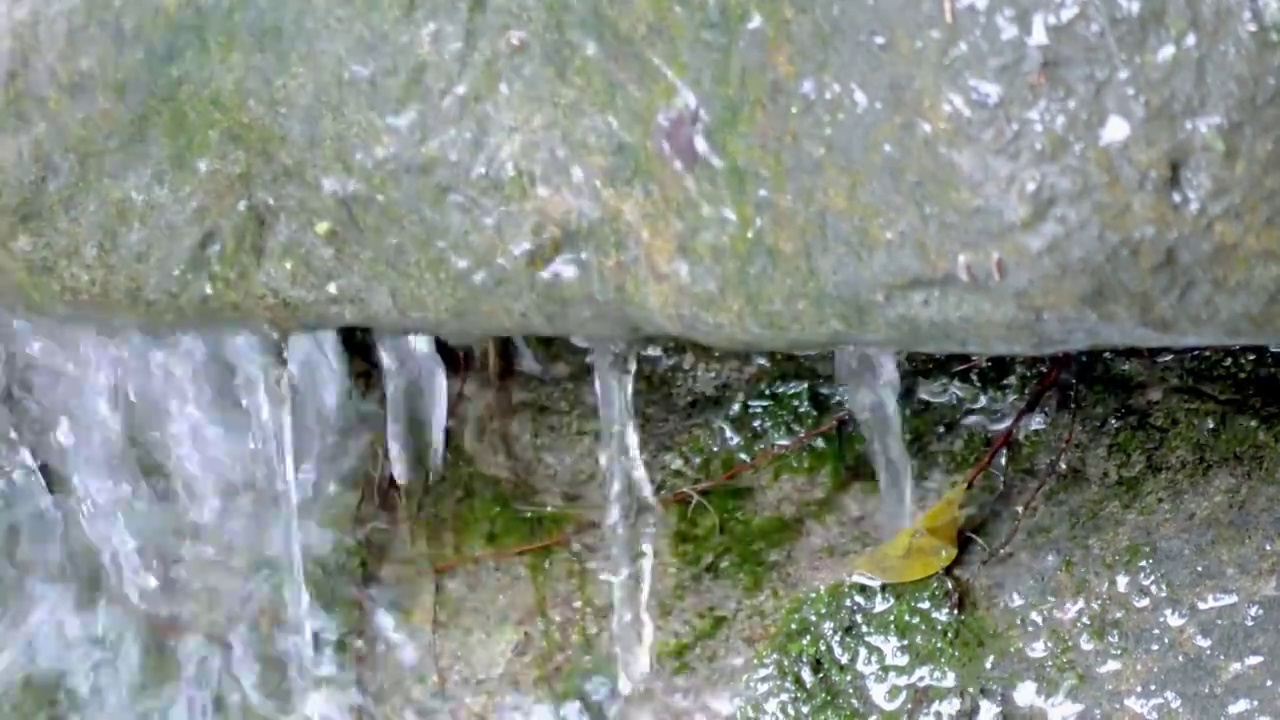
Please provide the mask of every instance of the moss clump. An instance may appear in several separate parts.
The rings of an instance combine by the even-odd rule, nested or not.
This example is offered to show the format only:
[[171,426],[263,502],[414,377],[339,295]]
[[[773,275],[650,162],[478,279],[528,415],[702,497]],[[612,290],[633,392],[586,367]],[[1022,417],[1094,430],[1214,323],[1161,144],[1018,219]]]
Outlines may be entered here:
[[679,673],[691,672],[693,665],[693,660],[701,643],[712,640],[731,623],[733,618],[728,614],[716,608],[707,608],[700,613],[697,621],[690,631],[681,637],[666,639],[658,644],[657,655],[662,664]]
[[450,562],[463,555],[515,549],[553,540],[586,520],[573,512],[532,506],[533,491],[524,492],[510,481],[485,474],[472,465],[460,447],[452,452],[441,482],[433,485],[423,500],[425,531],[428,550],[435,563]]
[[760,590],[777,561],[776,551],[787,546],[799,536],[803,522],[801,518],[779,514],[760,514],[750,506],[750,498],[755,491],[750,488],[737,487],[711,492],[694,506],[676,511],[677,517],[672,536],[674,559],[683,565],[716,577],[732,576],[748,592]]
[[956,585],[943,575],[916,583],[875,589],[853,584],[837,584],[795,600],[781,618],[767,647],[761,652],[749,681],[754,698],[741,712],[739,718],[849,718],[922,713],[939,701],[962,702],[976,694],[975,681],[999,639],[980,615],[960,614]]
[[31,674],[22,678],[14,685],[7,688],[3,698],[0,702],[0,709],[6,717],[67,717],[78,716],[84,711],[80,708],[85,704],[68,685],[60,674],[52,673],[46,675]]
[[1280,416],[1267,400],[1280,385],[1280,373],[1272,353],[1235,350],[1168,353],[1105,354],[1089,358],[1089,374],[1079,402],[1094,417],[1105,418],[1107,430],[1101,439],[1098,457],[1105,458],[1104,476],[1111,486],[1103,504],[1077,516],[1077,522],[1088,522],[1112,503],[1143,514],[1157,511],[1186,488],[1149,482],[1152,477],[1176,477],[1184,471],[1187,478],[1201,478],[1204,469],[1245,463],[1264,474],[1274,473],[1280,441]]
[[[762,587],[779,558],[778,551],[798,539],[805,520],[821,514],[823,507],[794,507],[785,512],[763,512],[754,499],[762,487],[784,476],[791,478],[827,474],[828,482],[823,498],[833,497],[848,486],[848,457],[861,442],[836,443],[829,435],[782,453],[769,464],[767,471],[753,473],[754,484],[732,484],[711,488],[682,507],[673,509],[672,551],[676,561],[702,575],[733,578],[749,593]],[[751,393],[738,396],[716,422],[714,430],[704,430],[688,440],[684,449],[686,474],[679,480],[689,485],[716,479],[820,426],[835,413],[829,397],[811,381],[779,377],[754,387]]]

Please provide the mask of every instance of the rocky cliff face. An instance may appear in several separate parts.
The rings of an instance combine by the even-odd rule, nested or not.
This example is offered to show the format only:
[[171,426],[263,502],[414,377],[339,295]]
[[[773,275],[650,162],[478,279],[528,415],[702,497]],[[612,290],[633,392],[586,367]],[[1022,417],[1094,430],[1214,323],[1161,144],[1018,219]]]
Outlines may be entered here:
[[[852,557],[870,545],[877,499],[857,434],[840,441],[832,430],[726,482],[716,482],[724,469],[825,424],[831,411],[822,363],[785,365],[786,359],[735,357],[671,348],[668,362],[647,362],[639,394],[651,470],[667,507],[657,581],[657,684],[669,718],[732,717],[727,696],[756,693],[736,717],[976,717],[999,711],[1010,717],[1086,717],[1123,707],[1139,717],[1231,715],[1267,708],[1277,636],[1265,622],[1277,609],[1270,512],[1278,435],[1275,412],[1263,401],[1276,381],[1276,362],[1265,352],[1078,356],[1073,387],[1025,420],[1006,458],[981,479],[970,499],[960,561],[941,576],[878,590],[847,582]],[[589,705],[608,694],[607,597],[593,565],[601,540],[594,530],[573,530],[576,508],[601,504],[593,472],[590,392],[571,376],[558,385],[524,384],[517,394],[514,445],[522,461],[516,475],[476,467],[474,454],[493,455],[485,444],[453,453],[450,473],[432,492],[428,559],[411,553],[387,568],[409,626],[431,639],[440,691],[481,718],[527,698]],[[977,461],[1040,376],[1041,366],[996,363],[959,372],[946,360],[913,358],[905,371],[916,389],[906,406],[908,434],[923,496],[933,498]]]
[[1203,345],[1274,341],[1280,336],[1280,237],[1275,212],[1278,110],[1274,69],[1280,62],[1274,3],[1219,0],[1197,3],[941,2],[929,8],[865,2],[751,4],[741,0],[673,9],[668,3],[324,2],[306,4],[80,0],[61,4],[18,2],[0,23],[0,303],[43,313],[139,318],[158,324],[265,323],[287,329],[348,323],[458,335],[658,334],[691,337],[719,346],[793,349],[860,341],[911,350],[1022,353],[1105,345]]

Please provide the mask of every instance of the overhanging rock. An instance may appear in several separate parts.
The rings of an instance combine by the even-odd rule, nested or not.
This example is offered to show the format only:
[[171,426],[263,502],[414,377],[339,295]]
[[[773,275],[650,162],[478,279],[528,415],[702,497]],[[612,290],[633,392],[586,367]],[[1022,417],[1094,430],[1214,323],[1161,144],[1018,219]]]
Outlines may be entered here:
[[177,0],[19,2],[0,19],[0,304],[42,314],[140,319],[162,326],[264,321],[284,329],[355,323],[449,334],[678,335],[721,346],[798,349],[855,341],[932,352],[1028,353],[1103,345],[1209,345],[1280,341],[1280,165],[1279,42],[1265,3],[1241,0],[1147,3],[956,2],[950,24],[942,3],[830,2],[532,2]]

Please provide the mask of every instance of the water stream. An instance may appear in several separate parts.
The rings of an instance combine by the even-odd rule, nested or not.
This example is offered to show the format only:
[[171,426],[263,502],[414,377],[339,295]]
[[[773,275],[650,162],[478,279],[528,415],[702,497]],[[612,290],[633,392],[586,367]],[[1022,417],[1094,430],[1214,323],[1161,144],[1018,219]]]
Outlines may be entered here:
[[305,563],[317,548],[317,501],[337,488],[347,468],[341,451],[342,406],[317,393],[295,407],[295,382],[307,388],[336,387],[334,376],[324,378],[326,342],[301,338],[285,346],[262,334],[149,336],[130,331],[109,333],[74,326],[6,318],[0,326],[0,345],[5,348],[3,495],[5,542],[0,625],[11,641],[0,665],[0,699],[42,697],[40,714],[139,717],[281,716],[313,704],[316,691],[344,684],[341,676],[324,677],[334,648],[333,621],[311,601]]
[[899,399],[901,383],[896,352],[850,346],[838,349],[835,354],[835,376],[845,389],[849,408],[866,440],[869,455],[876,474],[881,498],[880,520],[885,534],[891,534],[910,525],[914,519],[914,484],[911,461],[905,444]]
[[[350,379],[342,345],[333,331],[293,336],[283,342],[267,334],[235,333],[156,336],[3,316],[0,325],[0,527],[6,539],[0,559],[0,630],[10,639],[0,656],[0,706],[9,713],[78,717],[86,713],[115,717],[352,717],[370,691],[341,647],[345,621],[313,597],[316,563],[332,556],[358,489],[364,449],[381,435],[398,482],[427,481],[443,467],[449,390],[443,363],[430,336],[380,336],[376,347],[386,394],[378,426]],[[650,609],[658,508],[641,456],[632,402],[635,357],[626,351],[600,347],[592,353],[601,424],[599,461],[605,489],[605,575],[611,586],[611,633],[618,693],[625,698],[641,688],[652,669],[654,627]]]
[[[0,316],[0,528],[7,537],[0,560],[0,628],[11,640],[0,656],[0,707],[15,713],[38,711],[73,718],[91,710],[114,717],[353,717],[357,707],[384,702],[364,666],[343,648],[353,623],[314,593],[336,583],[321,570],[348,534],[371,443],[383,443],[392,476],[407,493],[443,468],[450,388],[432,336],[378,335],[375,361],[385,393],[361,393],[337,332],[321,332],[280,339],[264,333],[212,333],[159,336]],[[622,717],[642,713],[656,666],[652,595],[660,507],[642,457],[633,398],[636,356],[625,347],[600,344],[591,349],[603,495],[601,575],[609,586],[609,644]],[[891,528],[911,521],[911,468],[903,443],[896,358],[892,353],[847,347],[836,354],[837,374],[869,446]],[[395,610],[376,601],[354,625],[377,637]],[[389,647],[392,639],[369,637],[370,648]]]
[[444,462],[449,397],[445,366],[437,351],[434,337],[420,334],[402,335],[378,334],[377,347],[383,371],[386,399],[387,446],[396,478],[434,478],[441,472]]
[[659,507],[642,458],[632,401],[636,359],[632,352],[602,345],[592,351],[594,382],[601,423],[600,461],[605,483],[606,509],[604,526],[609,550],[607,578],[611,585],[612,614],[610,626],[616,661],[618,690],[625,699],[641,686],[651,671],[654,635],[650,604]]
[[[578,527],[600,521],[546,555],[484,554],[503,542],[439,549],[449,531],[421,533],[433,555],[396,557],[385,574],[352,570],[364,527],[354,511],[368,476],[393,477],[411,497],[422,488],[444,491],[436,520],[485,527],[507,489],[479,488],[479,506],[446,506],[451,493],[469,492],[464,475],[442,475],[450,399],[460,396],[430,335],[366,335],[366,355],[354,356],[343,333],[319,332],[280,338],[267,333],[210,332],[164,335],[0,315],[0,633],[0,716],[67,718],[585,718],[730,718],[751,696],[767,698],[759,717],[802,717],[812,688],[895,708],[924,695],[948,703],[968,692],[950,672],[963,660],[949,634],[937,648],[914,629],[905,645],[885,634],[907,625],[955,630],[951,597],[920,605],[895,592],[834,589],[809,596],[800,611],[771,605],[715,622],[736,623],[712,674],[687,680],[665,651],[708,627],[704,615],[656,608],[655,557],[662,511],[642,455],[635,402],[636,357],[626,346],[597,344],[590,349],[593,388],[571,384],[573,415],[531,417],[585,420],[566,431],[577,460],[534,445],[555,481],[600,491],[568,520]],[[913,469],[904,444],[898,357],[889,351],[849,347],[835,353],[835,370],[878,477],[885,531],[906,526],[915,512]],[[919,398],[961,408],[953,427],[987,436],[1007,425],[1025,392],[1012,382],[997,396],[949,376],[920,386]],[[807,575],[837,577],[854,534],[844,517],[808,525],[809,561],[769,569],[784,578],[756,596],[803,594]],[[673,555],[660,580],[682,582],[666,599],[720,609],[749,606],[746,595],[725,594],[724,579]],[[1152,625],[1177,631],[1193,608],[1222,615],[1236,600],[1232,578],[1212,576],[1165,603]],[[1012,705],[1053,702],[1061,670],[1046,665],[1026,680],[1014,661]],[[793,473],[757,476],[757,488],[776,493],[763,507],[782,510],[789,497],[827,487],[830,480]],[[1141,566],[1113,579],[1120,604],[1140,610],[1163,600]],[[715,542],[753,543],[752,515],[714,515]],[[572,623],[570,645],[540,649],[531,632],[560,632]],[[1264,588],[1240,611],[1247,627],[1271,600]],[[1014,557],[1000,586],[1028,593]],[[544,670],[557,688],[519,684],[522,672]],[[1080,597],[1049,597],[1066,619],[1082,607]],[[518,507],[502,522],[541,522],[540,510]],[[716,509],[699,505],[671,510],[672,524]],[[356,366],[372,367],[385,392],[369,392]],[[1120,662],[1100,642],[1094,664]],[[1049,651],[1038,639],[1025,646],[1032,661]],[[648,437],[653,459],[665,452],[656,432]],[[1023,421],[1026,431],[1045,429],[1048,417]],[[738,549],[717,544],[711,557],[726,558]],[[438,569],[456,557],[471,557],[471,564]],[[476,483],[500,483],[503,478],[477,473]],[[533,445],[538,430],[524,427],[521,438]],[[1009,610],[1023,606],[1022,595],[1010,594]],[[1042,466],[1027,465],[1024,488]],[[538,595],[538,581],[562,594]],[[786,645],[769,645],[781,626]]]

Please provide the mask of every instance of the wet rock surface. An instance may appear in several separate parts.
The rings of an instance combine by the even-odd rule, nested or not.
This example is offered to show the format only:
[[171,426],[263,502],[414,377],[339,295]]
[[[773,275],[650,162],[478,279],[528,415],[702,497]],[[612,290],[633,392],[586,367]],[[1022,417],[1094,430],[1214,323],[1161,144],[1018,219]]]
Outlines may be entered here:
[[1111,365],[1098,388],[1081,390],[1077,431],[1059,473],[1050,483],[1006,556],[975,573],[974,593],[987,597],[993,614],[1015,630],[1017,650],[1004,660],[1014,669],[1052,662],[1070,670],[1052,684],[1013,686],[1007,696],[1017,705],[1056,705],[1059,713],[1075,706],[1083,717],[1105,716],[1118,707],[1134,717],[1261,717],[1273,712],[1279,640],[1269,619],[1277,613],[1274,513],[1279,425],[1267,398],[1278,375],[1273,353],[1210,354]]
[[[960,560],[944,577],[879,590],[849,583],[849,557],[874,542],[875,494],[855,436],[840,461],[832,434],[727,484],[704,487],[697,498],[667,503],[658,585],[658,679],[667,717],[989,717],[997,711],[1008,717],[1254,717],[1272,707],[1276,639],[1265,621],[1277,608],[1270,513],[1277,434],[1276,417],[1259,392],[1280,377],[1266,350],[1185,355],[1079,356],[1071,376],[1078,382],[1026,420],[1007,457],[978,484]],[[561,708],[599,709],[608,703],[607,599],[597,576],[598,542],[585,530],[563,549],[489,558],[464,570],[446,569],[435,591],[457,599],[442,607],[436,648],[448,654],[449,686],[478,717],[499,707],[526,718],[560,697]],[[915,393],[938,398],[949,388],[954,404],[909,403],[907,426],[927,503],[977,460],[994,432],[1008,422],[1045,365],[999,363],[955,373],[959,361],[920,359],[907,367]],[[758,367],[758,383],[734,386],[758,413],[746,424],[733,420],[733,403],[717,415],[725,427],[743,429],[741,445],[725,460],[696,425],[673,435],[654,432],[650,466],[663,498],[773,441],[825,420],[823,362],[780,370],[761,359],[726,364]],[[507,551],[531,543],[511,519],[516,538],[480,534]],[[673,410],[661,397],[639,395],[653,420]],[[784,387],[809,387],[805,402],[788,402]],[[579,489],[586,505],[600,491],[587,479]],[[468,642],[487,627],[493,642]],[[533,394],[575,392],[562,387]],[[493,550],[482,541],[471,552]]]
[[725,347],[801,348],[855,341],[906,350],[1030,353],[1108,345],[1210,345],[1272,341],[1280,337],[1276,217],[1276,13],[1268,2],[1132,3],[940,2],[926,9],[873,2],[754,5],[740,1],[674,9],[663,3],[354,3],[98,2],[20,3],[0,23],[0,168],[0,303],[24,310],[183,325],[266,322],[283,330],[350,323],[451,335],[680,335]]
[[[291,339],[296,397],[272,400],[276,347],[260,338],[97,336],[37,320],[6,325],[0,461],[6,528],[4,629],[17,640],[0,671],[0,706],[12,713],[68,716],[105,703],[121,718],[191,704],[257,717],[289,707],[328,717],[603,718],[617,699],[607,576],[613,566],[598,452],[600,423],[584,350],[567,342],[529,339],[546,373],[542,378],[450,363],[448,463],[430,478],[390,462],[388,373],[365,331]],[[652,590],[656,671],[629,712],[658,718],[1171,717],[1263,716],[1273,705],[1277,568],[1270,525],[1280,415],[1271,407],[1280,369],[1273,351],[1085,353],[1058,367],[1060,378],[966,497],[961,555],[946,574],[881,589],[850,583],[852,558],[876,543],[877,492],[861,436],[837,422],[847,404],[832,379],[833,357],[729,354],[667,342],[637,353],[635,413],[662,518]],[[1046,375],[1050,361],[907,356],[902,365],[906,430],[920,508],[934,502],[980,459]],[[297,401],[297,487],[279,487],[270,431],[276,409]],[[302,632],[281,579],[293,577],[311,600]],[[298,633],[312,641],[309,657],[287,642]],[[296,519],[281,524],[292,491]]]

